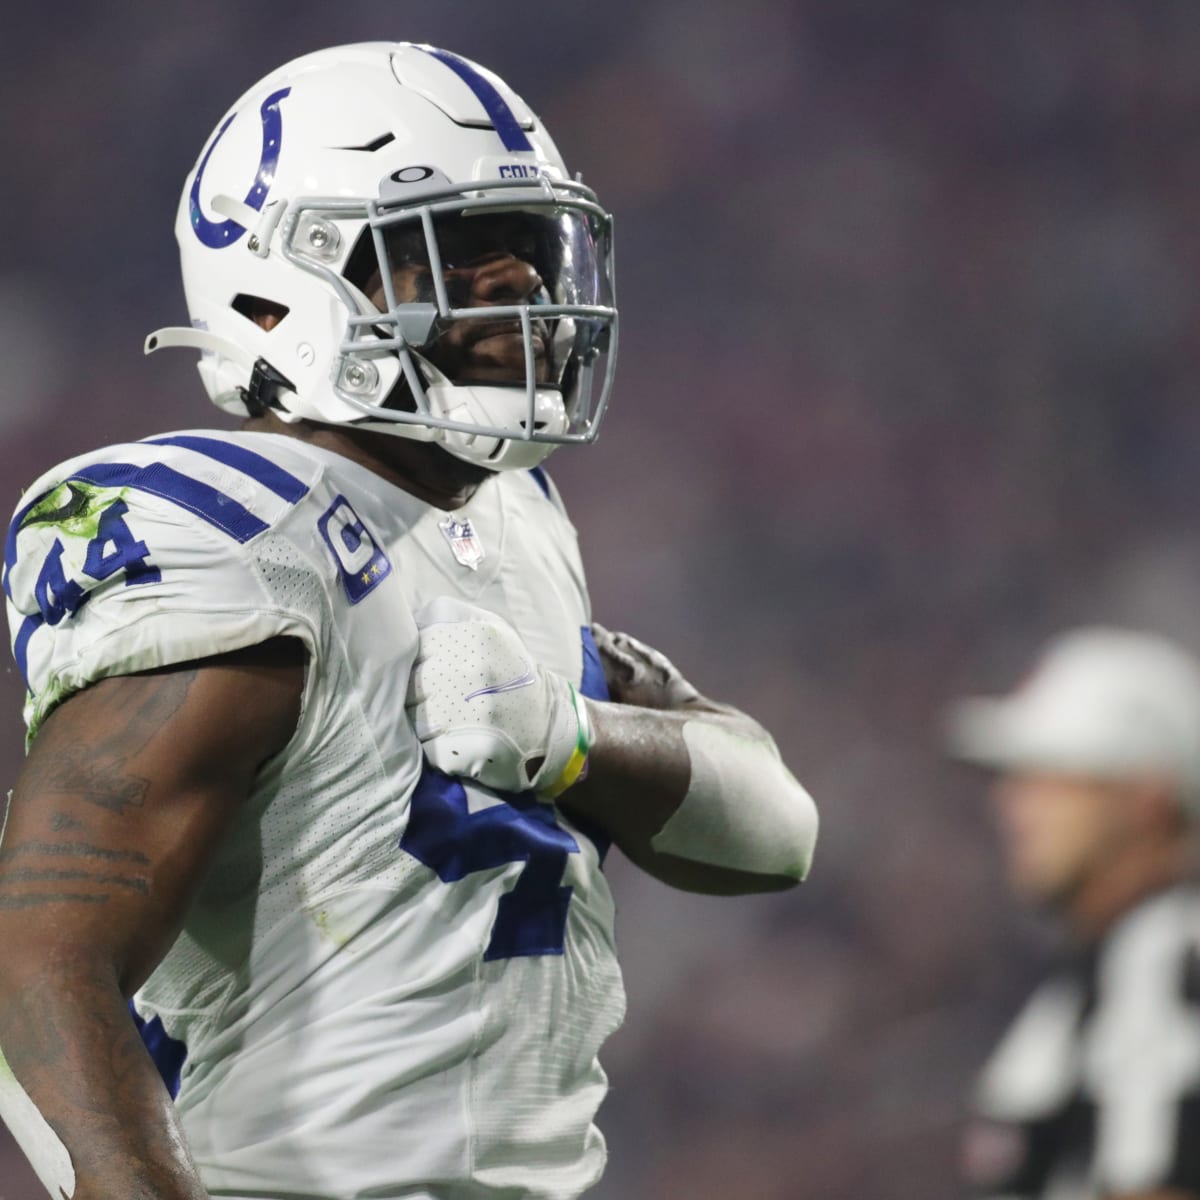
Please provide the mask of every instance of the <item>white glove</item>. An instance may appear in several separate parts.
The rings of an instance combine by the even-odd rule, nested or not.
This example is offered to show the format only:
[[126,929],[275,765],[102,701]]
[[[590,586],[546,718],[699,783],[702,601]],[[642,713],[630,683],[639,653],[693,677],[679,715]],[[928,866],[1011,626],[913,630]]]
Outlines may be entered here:
[[420,636],[419,652],[408,685],[407,711],[430,764],[447,774],[474,779],[497,791],[536,791],[542,800],[553,800],[584,775],[592,735],[585,704],[567,680],[538,666],[513,628],[499,616],[450,597],[440,597],[415,614]]

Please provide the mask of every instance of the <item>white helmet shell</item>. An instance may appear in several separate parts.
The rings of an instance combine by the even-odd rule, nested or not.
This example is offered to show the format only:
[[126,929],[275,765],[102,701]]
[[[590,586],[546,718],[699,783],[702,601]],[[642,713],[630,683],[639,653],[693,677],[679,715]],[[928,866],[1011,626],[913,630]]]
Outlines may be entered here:
[[[496,469],[534,466],[560,443],[593,441],[610,394],[616,352],[610,217],[589,189],[570,179],[552,139],[526,104],[493,72],[449,52],[417,44],[367,43],[323,50],[288,63],[251,88],[221,120],[185,183],[175,227],[192,329],[161,329],[147,339],[147,350],[180,345],[202,350],[199,371],[212,400],[227,411],[254,415],[269,405],[284,419],[343,424],[438,442],[458,457]],[[511,304],[466,307],[449,282],[453,266],[438,249],[442,223],[485,213],[516,213],[536,222],[544,258],[536,263],[540,290]],[[435,363],[435,342],[457,321],[505,320],[524,338],[524,378],[501,383],[457,380]],[[422,234],[431,290],[417,298],[396,296],[388,247],[394,231]],[[364,292],[364,265],[378,277],[383,303]],[[264,307],[281,318],[270,324],[256,319]]]

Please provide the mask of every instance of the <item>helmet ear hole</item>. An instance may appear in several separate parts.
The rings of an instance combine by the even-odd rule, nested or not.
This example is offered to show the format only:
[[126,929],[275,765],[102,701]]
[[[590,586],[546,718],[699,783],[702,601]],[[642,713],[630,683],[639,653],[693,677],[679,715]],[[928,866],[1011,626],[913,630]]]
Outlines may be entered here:
[[287,306],[263,297],[240,293],[230,302],[233,309],[264,329],[269,331],[279,324],[288,314],[290,310]]

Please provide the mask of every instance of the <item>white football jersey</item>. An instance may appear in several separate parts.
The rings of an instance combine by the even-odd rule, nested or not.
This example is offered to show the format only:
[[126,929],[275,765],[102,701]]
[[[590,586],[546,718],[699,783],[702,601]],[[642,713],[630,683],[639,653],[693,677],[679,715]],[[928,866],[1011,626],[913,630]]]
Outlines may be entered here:
[[573,529],[542,471],[497,474],[454,514],[432,508],[344,457],[282,435],[199,431],[158,437],[76,458],[43,477],[26,494],[8,534],[4,579],[15,655],[27,682],[29,733],[64,696],[100,678],[218,654],[283,635],[303,640],[309,656],[301,720],[289,746],[263,769],[168,955],[135,999],[136,1017],[176,1099],[194,1158],[212,1196],[466,1200],[576,1197],[599,1178],[606,1150],[592,1119],[607,1087],[596,1053],[624,1016],[624,996],[613,944],[613,902],[601,868],[603,841],[527,794],[504,797],[430,769],[405,715],[406,684],[418,643],[413,611],[437,596],[453,595],[509,620],[541,664],[603,697],[603,674],[589,634],[589,605]]

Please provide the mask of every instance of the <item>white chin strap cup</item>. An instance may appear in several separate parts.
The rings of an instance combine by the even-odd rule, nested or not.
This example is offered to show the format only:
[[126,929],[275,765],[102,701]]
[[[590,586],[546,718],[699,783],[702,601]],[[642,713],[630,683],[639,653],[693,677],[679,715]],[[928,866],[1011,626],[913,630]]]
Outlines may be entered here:
[[[431,414],[468,425],[515,430],[512,438],[501,438],[456,430],[440,430],[440,442],[448,452],[464,460],[497,470],[531,468],[543,461],[556,447],[556,443],[530,440],[523,437],[528,415],[528,398],[524,389],[478,385],[454,385],[440,380],[425,386]],[[567,423],[562,398],[557,389],[539,388],[535,394],[534,420],[539,432],[558,434],[565,432]]]

